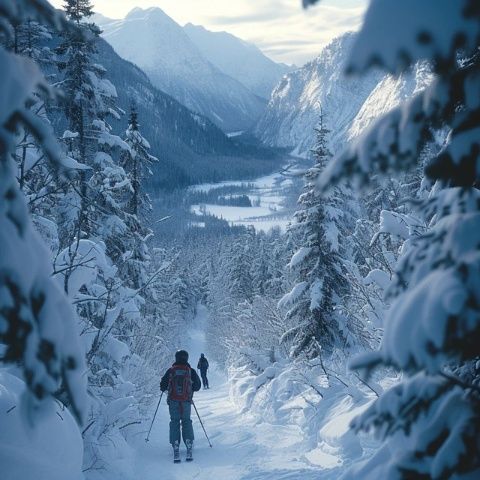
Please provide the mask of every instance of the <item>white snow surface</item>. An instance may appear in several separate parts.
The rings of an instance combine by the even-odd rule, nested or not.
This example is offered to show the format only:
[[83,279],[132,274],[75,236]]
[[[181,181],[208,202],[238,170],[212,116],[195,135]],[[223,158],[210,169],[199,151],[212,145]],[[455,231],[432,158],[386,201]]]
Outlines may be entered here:
[[75,421],[67,409],[52,398],[45,401],[46,405],[41,416],[37,416],[31,426],[25,421],[26,407],[24,402],[25,394],[25,383],[19,378],[7,369],[0,369],[0,479],[8,480],[83,480],[82,468],[83,454],[83,445],[80,432]]
[[[148,443],[144,443],[144,435],[137,437],[133,477],[144,480],[155,480],[159,478],[171,480],[209,480],[214,479],[243,480],[335,480],[352,461],[366,455],[364,447],[348,427],[352,418],[362,412],[370,403],[368,397],[351,396],[342,388],[331,387],[318,411],[309,402],[315,400],[308,391],[296,391],[292,370],[279,363],[267,366],[259,376],[244,368],[232,369],[228,377],[210,358],[204,334],[208,320],[208,311],[203,305],[199,305],[186,342],[178,347],[188,349],[191,363],[195,368],[201,352],[206,354],[210,362],[209,378],[211,390],[201,390],[195,394],[194,400],[214,448],[210,448],[194,412],[192,411],[195,434],[194,461],[190,463],[173,464],[172,450],[168,442],[169,419],[167,407],[163,399]],[[308,426],[314,417],[315,426],[308,435]],[[185,451],[182,444],[181,456],[184,461]],[[149,418],[145,423],[145,430],[149,425]]]
[[[239,405],[236,405],[230,395],[230,385],[225,374],[210,360],[209,378],[211,390],[202,390],[195,394],[194,400],[214,448],[209,447],[194,411],[192,410],[195,434],[194,462],[190,463],[173,464],[172,449],[168,442],[169,419],[167,406],[163,399],[152,431],[149,443],[145,443],[143,437],[138,439],[136,459],[134,468],[135,478],[146,480],[157,480],[161,478],[167,480],[185,480],[189,479],[202,480],[222,479],[235,480],[291,480],[300,478],[307,480],[319,479],[318,469],[311,466],[302,453],[307,450],[300,426],[275,424],[263,422],[254,414],[242,413]],[[189,333],[187,344],[179,346],[188,350],[190,355],[190,363],[195,367],[201,352],[210,357],[206,346],[204,330],[208,315],[206,308],[199,305],[197,316]],[[185,450],[182,444],[181,455],[184,461]]]
[[[248,186],[247,195],[255,206],[259,201],[259,206],[246,207],[218,205],[214,204],[197,204],[191,206],[191,211],[197,215],[200,222],[203,214],[212,215],[226,220],[233,225],[253,226],[255,230],[267,232],[273,228],[279,228],[284,232],[292,222],[293,211],[284,206],[287,190],[292,186],[292,179],[285,176],[284,167],[280,171],[249,181],[227,181],[216,183],[208,183],[191,186],[192,191],[208,192],[215,188],[227,186]],[[300,166],[291,164],[287,167],[289,174],[294,174]]]

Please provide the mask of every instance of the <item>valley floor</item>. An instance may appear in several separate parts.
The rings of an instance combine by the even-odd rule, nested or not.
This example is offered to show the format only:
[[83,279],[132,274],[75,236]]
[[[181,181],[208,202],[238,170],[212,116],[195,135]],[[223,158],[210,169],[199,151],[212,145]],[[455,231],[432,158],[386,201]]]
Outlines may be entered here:
[[[168,407],[162,402],[151,435],[150,442],[139,445],[136,455],[135,466],[135,477],[144,480],[194,480],[291,480],[300,479],[305,480],[326,478],[318,468],[311,466],[303,455],[307,449],[301,429],[293,425],[274,425],[259,421],[249,414],[241,413],[230,398],[227,377],[213,365],[209,377],[212,389],[199,391],[195,397],[195,401],[214,448],[209,447],[197,418],[193,412],[196,439],[193,463],[173,464],[172,448],[168,443]],[[205,347],[205,337],[203,331],[207,313],[204,307],[200,307],[194,326],[190,333],[188,348],[193,367]],[[181,456],[184,460],[184,449]]]

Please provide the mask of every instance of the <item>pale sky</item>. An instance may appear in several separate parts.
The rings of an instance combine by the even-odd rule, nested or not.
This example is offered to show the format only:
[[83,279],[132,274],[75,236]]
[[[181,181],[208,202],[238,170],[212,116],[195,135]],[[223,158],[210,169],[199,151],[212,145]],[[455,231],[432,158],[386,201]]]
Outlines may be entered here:
[[[301,0],[93,0],[95,11],[108,17],[118,19],[122,18],[134,7],[148,8],[154,6],[159,7],[179,24],[191,23],[203,26],[212,31],[226,31],[255,44],[270,58],[290,64],[294,63],[299,66],[315,57],[330,40],[347,31],[359,28],[368,0],[324,0],[305,11],[301,7]],[[63,0],[50,0],[52,4],[58,7],[63,4]]]

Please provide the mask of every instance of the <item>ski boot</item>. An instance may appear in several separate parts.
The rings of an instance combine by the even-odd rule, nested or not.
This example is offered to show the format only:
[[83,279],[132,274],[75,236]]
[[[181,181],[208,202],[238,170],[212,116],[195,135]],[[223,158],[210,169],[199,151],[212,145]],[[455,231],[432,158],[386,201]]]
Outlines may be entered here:
[[179,448],[179,443],[177,440],[173,445],[174,459],[174,463],[179,463],[181,462]]
[[187,451],[186,456],[186,461],[189,462],[193,461],[193,441],[191,440],[186,440],[185,443]]

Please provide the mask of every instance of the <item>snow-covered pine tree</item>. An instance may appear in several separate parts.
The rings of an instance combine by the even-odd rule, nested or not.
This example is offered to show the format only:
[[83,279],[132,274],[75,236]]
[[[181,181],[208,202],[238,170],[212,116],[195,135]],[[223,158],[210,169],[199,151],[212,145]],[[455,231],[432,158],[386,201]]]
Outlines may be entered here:
[[117,96],[116,89],[106,77],[106,70],[94,61],[95,41],[99,31],[96,25],[85,22],[91,14],[91,2],[84,0],[65,0],[65,9],[67,16],[76,26],[80,33],[70,30],[65,33],[57,50],[59,57],[59,68],[63,73],[61,83],[65,91],[64,112],[70,128],[63,135],[67,149],[67,155],[73,159],[73,163],[83,166],[75,180],[66,192],[59,208],[61,246],[70,248],[72,268],[66,270],[64,276],[65,287],[69,284],[68,279],[75,263],[74,257],[81,239],[91,239],[105,242],[107,248],[106,253],[117,266],[120,262],[129,242],[125,208],[132,189],[129,178],[124,170],[119,164],[119,159],[122,153],[131,149],[121,138],[114,134],[108,120],[109,116],[120,117],[115,105]]
[[82,163],[86,163],[88,153],[88,131],[90,127],[92,118],[96,118],[98,104],[95,101],[95,67],[92,60],[95,50],[95,38],[100,34],[99,29],[93,24],[87,23],[88,18],[93,14],[91,0],[65,0],[64,7],[67,18],[76,25],[76,29],[69,29],[62,34],[62,40],[56,51],[60,55],[59,68],[65,72],[62,81],[62,87],[65,97],[64,103],[66,116],[68,120],[70,131],[76,134],[75,151],[73,156]]
[[348,285],[346,281],[342,257],[342,246],[339,240],[340,232],[344,228],[345,214],[340,205],[339,190],[332,191],[328,197],[322,198],[317,194],[315,187],[318,177],[331,156],[328,147],[328,131],[322,114],[316,129],[317,138],[313,154],[316,164],[305,173],[305,190],[299,199],[300,209],[295,213],[296,223],[292,228],[300,233],[299,248],[290,260],[289,267],[296,272],[296,280],[293,289],[280,300],[280,307],[289,307],[287,315],[290,319],[289,323],[294,325],[284,338],[292,341],[294,348],[292,352],[293,357],[304,353],[310,359],[322,354],[318,347],[331,354],[333,347],[346,344],[348,326],[341,308],[343,299],[348,292]]
[[271,280],[269,248],[272,246],[269,241],[269,237],[261,231],[256,235],[255,242],[255,249],[253,253],[251,268],[251,274],[254,294],[262,296],[266,295],[269,284]]
[[[59,244],[56,222],[56,206],[60,197],[69,181],[67,177],[57,175],[56,168],[50,161],[39,146],[34,136],[26,129],[18,129],[17,142],[14,158],[17,164],[17,178],[20,188],[25,196],[35,227],[52,252],[57,253]],[[27,21],[13,27],[14,41],[9,44],[15,53],[30,58],[45,71],[54,71],[54,56],[49,44],[52,37],[51,30],[47,26],[27,18]],[[36,116],[53,135],[53,130],[50,123],[45,100],[37,91],[28,106],[32,114]],[[70,169],[68,177],[75,176],[74,169]],[[69,162],[69,167],[75,167],[74,162]],[[51,82],[51,76],[47,79]],[[46,102],[52,104],[56,102]]]
[[123,259],[123,264],[120,268],[120,272],[126,283],[134,289],[138,289],[147,282],[150,257],[147,241],[152,235],[151,230],[143,226],[152,207],[149,196],[144,190],[144,186],[147,179],[152,173],[150,167],[157,159],[149,153],[150,144],[141,134],[138,119],[138,114],[134,105],[132,105],[129,120],[129,124],[125,134],[125,143],[130,147],[122,151],[121,164],[128,177],[131,186],[131,190],[128,194],[124,204],[125,220],[128,231],[129,243]]
[[[63,96],[63,106],[69,129],[62,136],[67,148],[67,155],[88,168],[80,171],[75,183],[65,196],[63,217],[60,221],[62,246],[71,245],[75,238],[77,243],[83,238],[90,236],[92,232],[92,223],[88,215],[89,194],[88,181],[91,175],[89,171],[92,167],[93,157],[98,150],[98,144],[92,131],[93,123],[105,109],[98,90],[97,66],[93,62],[93,56],[95,52],[95,39],[99,34],[98,28],[93,24],[87,23],[88,18],[93,14],[91,0],[65,0],[64,7],[67,18],[77,28],[71,28],[62,32],[61,40],[56,50],[58,57],[58,68],[63,74],[59,80],[62,86]],[[68,285],[68,274],[65,278],[65,285]]]
[[363,137],[329,165],[319,181],[319,188],[324,190],[340,178],[349,176],[367,184],[372,171],[393,175],[411,168],[421,160],[422,148],[436,129],[448,128],[449,134],[441,151],[427,165],[425,173],[436,182],[428,200],[420,205],[418,215],[430,223],[430,229],[423,235],[414,235],[405,243],[390,293],[392,302],[387,317],[384,337],[380,351],[359,357],[352,366],[367,372],[379,365],[392,366],[405,372],[403,380],[380,397],[354,424],[355,429],[374,429],[388,440],[385,445],[369,462],[353,468],[347,478],[423,478],[427,479],[476,478],[480,475],[480,199],[479,191],[480,71],[480,8],[475,0],[432,0],[417,1],[372,0],[362,28],[350,53],[349,72],[362,73],[375,64],[394,74],[404,71],[416,62],[426,60],[431,63],[434,79],[426,89],[376,121]]
[[254,290],[251,271],[253,253],[252,249],[255,238],[255,231],[253,227],[247,227],[245,234],[240,235],[231,246],[228,275],[229,282],[228,286],[230,294],[230,298],[235,302],[246,300],[250,300],[253,298]]
[[[13,362],[20,366],[27,386],[27,406],[31,409],[45,403],[62,387],[74,413],[79,419],[84,415],[86,402],[83,376],[84,362],[76,331],[75,316],[67,299],[57,287],[51,277],[51,268],[45,248],[34,230],[30,221],[26,204],[15,177],[12,156],[15,152],[16,135],[20,128],[34,137],[37,145],[58,169],[62,169],[63,161],[60,150],[47,126],[27,107],[35,101],[35,93],[48,91],[48,87],[41,74],[31,59],[23,58],[0,47],[0,64],[2,68],[0,79],[0,184],[0,338],[3,362]],[[0,0],[0,37],[11,40],[12,26],[23,24],[29,19],[55,29],[66,27],[65,22],[46,1]]]
[[141,218],[145,218],[146,214],[151,211],[152,206],[151,201],[147,193],[143,189],[148,177],[152,175],[151,167],[158,159],[149,153],[150,145],[148,141],[142,136],[138,119],[138,113],[134,104],[131,108],[128,127],[125,136],[125,141],[131,148],[123,154],[122,165],[129,176],[133,191],[130,201],[128,203],[128,212]]
[[48,27],[48,26],[28,18],[24,22],[12,26],[13,39],[11,43],[7,44],[9,49],[11,49],[14,53],[31,58],[38,64],[42,65],[43,63],[52,61],[52,54],[51,50],[44,42],[53,38]]

